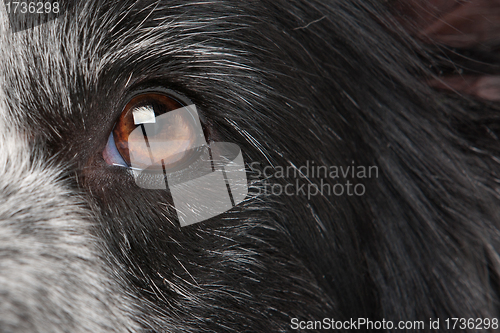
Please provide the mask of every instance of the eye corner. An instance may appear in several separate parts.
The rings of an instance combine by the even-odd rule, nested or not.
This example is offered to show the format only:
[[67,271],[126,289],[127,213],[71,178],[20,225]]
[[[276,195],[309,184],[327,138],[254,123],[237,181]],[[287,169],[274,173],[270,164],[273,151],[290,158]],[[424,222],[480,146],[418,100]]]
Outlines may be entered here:
[[102,153],[103,158],[106,163],[110,166],[124,167],[128,168],[129,166],[125,161],[119,152],[116,146],[113,134],[113,132],[111,132],[109,136],[105,147]]

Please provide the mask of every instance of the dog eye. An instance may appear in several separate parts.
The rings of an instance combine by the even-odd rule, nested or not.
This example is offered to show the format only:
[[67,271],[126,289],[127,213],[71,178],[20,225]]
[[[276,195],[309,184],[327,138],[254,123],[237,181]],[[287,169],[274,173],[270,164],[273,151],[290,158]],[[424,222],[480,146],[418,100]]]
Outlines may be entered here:
[[107,164],[143,169],[148,168],[171,168],[186,160],[194,149],[200,146],[200,133],[203,138],[201,142],[205,141],[200,122],[195,111],[191,113],[189,108],[196,110],[193,105],[188,106],[171,96],[161,93],[145,93],[135,97],[128,102],[121,114],[108,140],[103,156]]

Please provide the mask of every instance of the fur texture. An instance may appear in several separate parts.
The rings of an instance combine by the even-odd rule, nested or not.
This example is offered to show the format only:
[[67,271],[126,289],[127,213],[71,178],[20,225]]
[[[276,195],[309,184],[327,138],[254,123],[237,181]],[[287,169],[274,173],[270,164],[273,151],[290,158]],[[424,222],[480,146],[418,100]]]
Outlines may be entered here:
[[[412,321],[433,318],[497,318],[500,256],[498,176],[499,165],[498,106],[459,94],[432,90],[425,82],[439,79],[439,70],[455,65],[442,52],[415,39],[397,22],[387,4],[377,0],[204,1],[97,1],[60,1],[65,13],[55,21],[14,34],[6,29],[5,12],[0,40],[0,59],[4,131],[0,147],[0,330],[8,332],[224,332],[283,332],[291,330],[291,317],[306,320],[363,318]],[[128,97],[135,91],[156,86],[171,88],[193,100],[206,120],[210,139],[238,143],[248,161],[273,166],[303,166],[310,160],[322,165],[378,165],[379,177],[365,181],[366,193],[362,196],[262,196],[263,181],[251,176],[251,196],[239,207],[202,223],[180,229],[176,223],[164,192],[139,189],[125,169],[107,166],[101,156],[108,137]],[[291,179],[270,179],[284,185]]]

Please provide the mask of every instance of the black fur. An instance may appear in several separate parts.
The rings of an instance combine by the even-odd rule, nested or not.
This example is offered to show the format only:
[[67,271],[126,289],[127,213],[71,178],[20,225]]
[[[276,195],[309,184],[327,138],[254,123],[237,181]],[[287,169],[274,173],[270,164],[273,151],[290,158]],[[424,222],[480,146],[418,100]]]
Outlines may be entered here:
[[[9,120],[48,161],[64,167],[65,183],[72,195],[83,197],[83,211],[90,216],[100,259],[117,289],[128,297],[121,310],[147,332],[290,332],[292,318],[307,320],[365,318],[394,321],[457,318],[498,318],[498,288],[500,268],[498,173],[499,166],[498,109],[495,104],[430,89],[424,81],[437,76],[433,69],[447,66],[440,53],[412,38],[394,19],[388,3],[374,0],[174,1],[62,1],[65,13],[56,20],[24,32],[4,34],[2,54],[5,102]],[[310,161],[323,165],[362,165],[379,167],[379,177],[361,181],[367,187],[365,196],[272,196],[258,195],[265,183],[251,176],[250,198],[235,209],[204,222],[180,229],[163,192],[139,189],[124,169],[107,166],[101,156],[106,140],[128,97],[137,89],[164,86],[190,98],[207,120],[210,139],[238,143],[247,162],[259,162],[261,166],[301,166]],[[2,312],[0,328],[8,327]],[[282,183],[294,180],[270,179]],[[46,322],[59,320],[56,314]]]

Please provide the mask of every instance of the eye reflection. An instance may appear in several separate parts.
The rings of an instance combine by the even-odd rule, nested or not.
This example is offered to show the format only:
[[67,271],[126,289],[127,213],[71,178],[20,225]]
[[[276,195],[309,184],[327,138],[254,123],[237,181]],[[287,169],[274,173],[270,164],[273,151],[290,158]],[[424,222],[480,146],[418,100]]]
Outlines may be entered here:
[[141,169],[150,168],[174,168],[189,159],[196,148],[206,144],[201,125],[194,105],[184,106],[176,100],[165,95],[157,93],[146,93],[133,98],[127,105],[121,115],[113,131],[114,143],[118,152],[128,166]]

